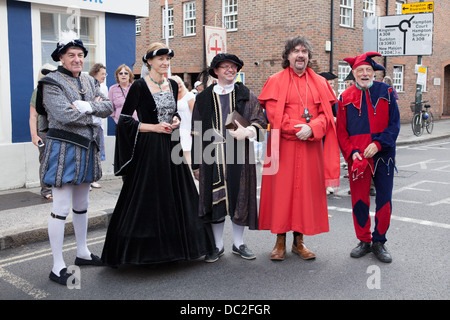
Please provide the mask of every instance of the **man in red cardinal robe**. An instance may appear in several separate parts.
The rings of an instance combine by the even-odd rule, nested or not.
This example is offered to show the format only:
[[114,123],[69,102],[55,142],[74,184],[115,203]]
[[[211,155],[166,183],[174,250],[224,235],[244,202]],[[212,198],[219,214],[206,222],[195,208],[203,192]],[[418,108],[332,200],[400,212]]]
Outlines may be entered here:
[[294,231],[292,251],[304,259],[314,259],[316,255],[303,244],[303,234],[313,235],[329,231],[326,187],[337,187],[339,183],[340,157],[332,108],[337,99],[328,82],[307,66],[311,56],[311,45],[304,37],[297,37],[286,42],[283,58],[283,70],[269,77],[258,99],[265,110],[270,124],[270,130],[261,186],[259,217],[259,230],[269,230],[277,235],[276,244],[270,255],[270,260],[284,260],[286,251],[286,232]]

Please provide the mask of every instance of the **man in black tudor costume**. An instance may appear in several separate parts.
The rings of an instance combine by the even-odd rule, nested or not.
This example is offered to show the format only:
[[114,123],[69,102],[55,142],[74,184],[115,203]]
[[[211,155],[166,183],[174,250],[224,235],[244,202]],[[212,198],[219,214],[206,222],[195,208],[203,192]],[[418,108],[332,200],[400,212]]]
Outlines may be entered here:
[[[223,237],[225,218],[228,214],[232,221],[234,241],[231,251],[245,259],[254,259],[256,255],[243,243],[243,236],[245,225],[252,229],[258,229],[256,190],[256,173],[252,140],[263,140],[267,124],[265,116],[257,98],[242,82],[235,82],[237,73],[245,64],[235,54],[217,54],[212,61],[209,70],[209,74],[218,80],[218,84],[213,84],[197,95],[192,118],[192,132],[193,136],[192,151],[193,162],[192,167],[195,177],[199,182],[199,215],[211,224],[217,249],[213,254],[206,257],[205,261],[215,263],[224,252]],[[227,130],[225,126],[227,115],[236,110],[250,125],[245,127],[237,121],[237,130]]]

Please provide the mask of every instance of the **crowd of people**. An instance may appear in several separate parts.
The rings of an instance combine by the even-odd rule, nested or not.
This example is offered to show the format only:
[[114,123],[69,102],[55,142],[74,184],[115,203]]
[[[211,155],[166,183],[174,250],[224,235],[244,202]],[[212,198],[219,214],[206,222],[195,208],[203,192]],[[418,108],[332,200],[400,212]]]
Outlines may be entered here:
[[[209,264],[217,261],[225,254],[224,225],[229,216],[233,235],[231,252],[244,259],[251,260],[257,257],[244,241],[244,230],[268,230],[277,237],[269,256],[271,261],[283,261],[286,257],[286,234],[293,231],[292,252],[306,260],[315,259],[316,254],[305,245],[304,236],[329,232],[327,194],[339,185],[341,152],[348,166],[355,232],[359,243],[349,254],[357,259],[372,251],[381,262],[391,262],[392,258],[384,245],[390,220],[395,157],[395,142],[400,128],[398,107],[392,87],[385,83],[374,81],[374,72],[384,68],[372,59],[379,53],[370,52],[345,59],[353,69],[345,81],[355,81],[338,97],[329,82],[336,77],[330,73],[318,75],[310,67],[313,51],[309,40],[300,36],[287,40],[282,55],[282,71],[269,76],[258,97],[236,77],[245,63],[234,54],[222,53],[215,56],[206,72],[190,92],[180,76],[167,77],[175,52],[162,43],[152,43],[142,59],[147,72],[136,81],[128,65],[120,65],[115,72],[116,84],[103,92],[106,68],[102,63],[94,65],[89,76],[82,72],[87,51],[81,40],[69,35],[59,41],[51,58],[61,64],[55,71],[44,65],[30,108],[30,127],[34,144],[45,143],[41,153],[42,196],[46,197],[51,186],[53,202],[48,228],[54,263],[49,278],[57,283],[66,284],[70,276],[62,255],[65,220],[72,208],[77,247],[75,264],[117,267],[124,264],[151,264],[203,258]],[[89,188],[101,178],[101,162],[104,158],[103,124],[106,117],[113,117],[116,127],[114,174],[123,178],[123,185],[109,223],[101,256],[93,255],[86,246]],[[258,206],[254,144],[265,140],[267,145],[262,174],[260,201]],[[370,232],[369,193],[372,179],[376,190],[376,214],[374,231]],[[34,124],[38,115],[46,120],[46,128],[37,130]],[[209,85],[205,77],[213,80]],[[45,126],[40,120],[38,128]]]

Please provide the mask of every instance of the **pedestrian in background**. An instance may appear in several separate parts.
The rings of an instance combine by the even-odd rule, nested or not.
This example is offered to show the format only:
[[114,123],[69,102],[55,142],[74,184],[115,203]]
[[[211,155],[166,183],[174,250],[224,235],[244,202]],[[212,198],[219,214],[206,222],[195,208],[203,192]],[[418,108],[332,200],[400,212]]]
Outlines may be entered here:
[[[122,64],[117,68],[115,72],[115,76],[116,84],[112,85],[109,89],[108,96],[111,101],[113,105],[113,112],[111,116],[116,124],[117,124],[127,95],[132,84],[134,80],[134,76],[130,68],[126,64]],[[133,116],[134,119],[138,120],[136,111],[135,113],[134,111]]]
[[187,89],[182,79],[178,76],[171,76],[170,78],[176,81],[178,85],[178,98],[177,105],[178,113],[181,118],[180,129],[180,137],[181,145],[183,153],[188,165],[191,166],[191,147],[192,143],[191,130],[191,125],[192,113],[195,101],[195,95]]
[[[52,195],[51,186],[43,183],[42,176],[42,164],[45,147],[46,139],[46,134],[48,130],[48,125],[47,116],[38,114],[36,110],[36,98],[37,88],[33,91],[30,103],[30,108],[29,123],[31,138],[34,145],[38,147],[39,155],[39,177],[41,189],[40,193],[45,199],[49,200],[53,199]],[[38,81],[40,80],[49,73],[57,69],[56,67],[50,64],[46,64],[41,67],[38,76]]]
[[396,100],[400,99],[399,98],[396,90],[393,86],[393,82],[391,78],[389,76],[385,76],[383,79],[383,82],[387,84],[391,87],[392,87],[393,91],[393,94]]
[[106,80],[107,74],[106,66],[101,63],[95,63],[91,68],[88,74],[98,81],[97,85],[100,87],[100,91],[106,98],[108,95],[108,88],[106,84]]
[[[106,66],[100,63],[96,63],[90,68],[89,75],[93,77],[96,81],[97,86],[100,88],[100,91],[104,97],[108,97],[108,89],[105,82],[107,75],[106,70]],[[106,160],[105,148],[104,139],[104,123],[103,121],[99,132],[100,138],[100,156],[102,161]],[[101,188],[101,185],[95,180],[91,185],[91,187],[96,188]]]

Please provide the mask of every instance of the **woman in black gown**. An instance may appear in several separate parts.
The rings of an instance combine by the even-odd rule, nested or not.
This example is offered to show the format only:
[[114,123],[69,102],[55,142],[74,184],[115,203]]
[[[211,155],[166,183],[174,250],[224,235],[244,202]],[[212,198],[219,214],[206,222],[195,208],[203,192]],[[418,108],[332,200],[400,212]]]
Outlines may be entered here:
[[[148,75],[134,82],[130,88],[116,130],[115,175],[127,175],[125,180],[108,228],[101,260],[107,265],[114,266],[125,264],[151,264],[171,261],[196,259],[211,252],[214,246],[209,227],[198,218],[198,194],[189,168],[184,160],[180,165],[182,157],[178,131],[179,121],[176,112],[176,105],[178,89],[176,82],[163,77],[168,71],[173,52],[160,42],[151,45],[143,59],[151,71]],[[136,109],[139,122],[131,116]]]

